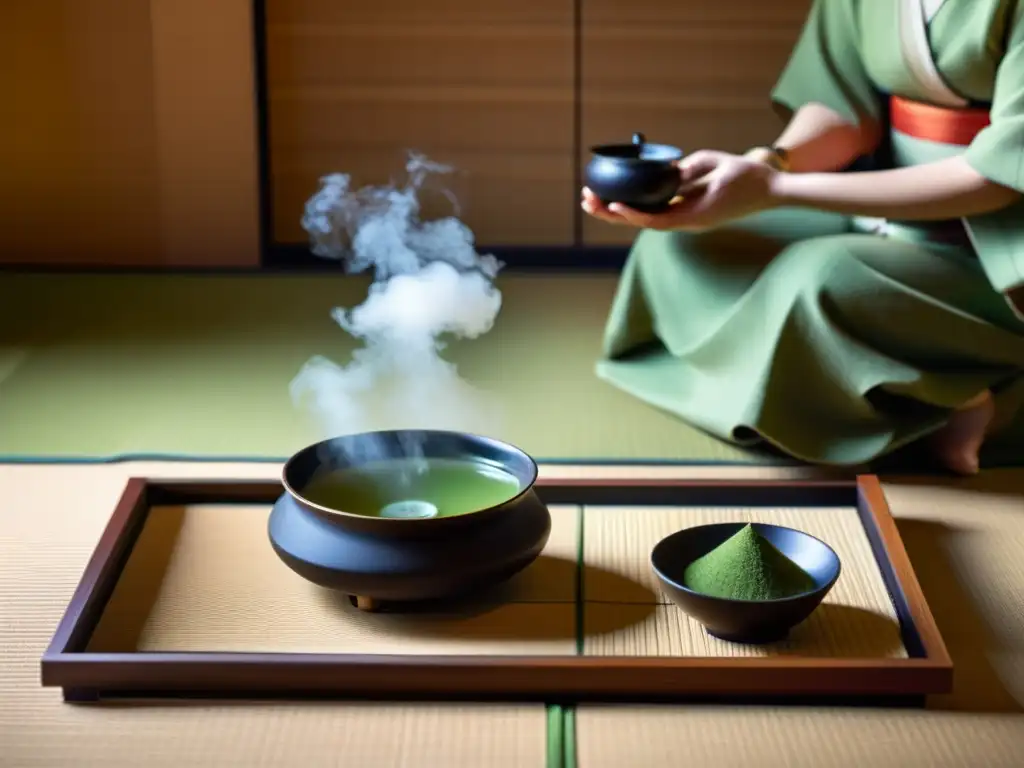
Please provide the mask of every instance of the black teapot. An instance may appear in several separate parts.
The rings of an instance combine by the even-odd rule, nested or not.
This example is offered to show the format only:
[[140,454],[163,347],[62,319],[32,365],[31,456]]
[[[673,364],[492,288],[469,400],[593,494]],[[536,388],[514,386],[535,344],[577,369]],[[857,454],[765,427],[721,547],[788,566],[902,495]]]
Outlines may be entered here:
[[619,203],[646,213],[655,213],[665,210],[680,189],[680,174],[676,164],[684,155],[682,150],[674,146],[648,143],[642,133],[635,133],[630,144],[608,144],[591,147],[592,157],[585,170],[585,184],[604,204]]

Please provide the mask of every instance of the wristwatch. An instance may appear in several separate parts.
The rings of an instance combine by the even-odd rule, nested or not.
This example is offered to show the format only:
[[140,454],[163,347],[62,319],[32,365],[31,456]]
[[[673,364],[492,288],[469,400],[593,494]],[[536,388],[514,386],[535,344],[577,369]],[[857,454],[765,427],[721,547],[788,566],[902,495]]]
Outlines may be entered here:
[[767,146],[755,147],[748,151],[747,156],[760,162],[763,162],[776,170],[783,172],[789,172],[791,166],[788,152],[785,148],[774,146]]

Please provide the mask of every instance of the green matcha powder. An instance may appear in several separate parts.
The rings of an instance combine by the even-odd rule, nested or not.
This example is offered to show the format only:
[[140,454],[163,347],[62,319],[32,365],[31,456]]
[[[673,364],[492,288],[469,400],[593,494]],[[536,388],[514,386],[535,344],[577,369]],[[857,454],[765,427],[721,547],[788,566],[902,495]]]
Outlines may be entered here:
[[761,601],[785,598],[812,590],[816,584],[809,575],[748,524],[718,547],[691,563],[684,572],[684,585],[693,591],[716,597],[752,601]]

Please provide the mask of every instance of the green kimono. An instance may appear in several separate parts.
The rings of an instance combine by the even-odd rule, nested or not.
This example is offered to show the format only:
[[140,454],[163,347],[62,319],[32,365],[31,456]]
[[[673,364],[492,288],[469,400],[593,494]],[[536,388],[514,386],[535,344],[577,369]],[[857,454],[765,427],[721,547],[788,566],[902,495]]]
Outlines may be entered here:
[[[992,442],[1024,451],[1024,396],[1024,323],[1011,309],[1002,292],[1024,284],[1024,205],[973,221],[974,245],[959,222],[888,223],[881,233],[868,231],[856,219],[804,210],[774,210],[708,233],[694,234],[642,231],[633,245],[608,321],[598,375],[608,382],[721,438],[741,444],[767,442],[798,458],[817,463],[849,465],[870,461],[942,427],[951,412],[988,387],[996,393],[997,405],[1018,415]],[[887,94],[928,101],[902,57],[896,0],[817,0],[772,98],[787,115],[808,102],[821,103],[854,120],[885,120]],[[966,160],[984,177],[1024,192],[1024,0],[945,0],[928,26],[927,38],[938,73],[951,89],[972,101],[991,104],[991,121],[966,150]],[[901,136],[892,140],[892,165],[925,163],[965,149]]]

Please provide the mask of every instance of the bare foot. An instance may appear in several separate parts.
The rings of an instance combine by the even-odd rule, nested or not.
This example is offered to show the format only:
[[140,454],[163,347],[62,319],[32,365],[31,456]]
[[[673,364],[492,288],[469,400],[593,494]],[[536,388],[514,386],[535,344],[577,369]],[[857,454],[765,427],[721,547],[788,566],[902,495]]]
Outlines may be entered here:
[[953,413],[944,428],[935,434],[931,440],[932,451],[945,468],[959,475],[976,475],[979,471],[979,453],[995,415],[994,401],[991,392],[986,390]]

